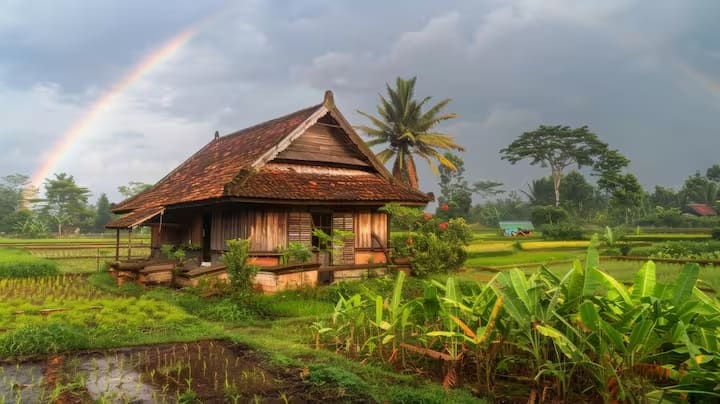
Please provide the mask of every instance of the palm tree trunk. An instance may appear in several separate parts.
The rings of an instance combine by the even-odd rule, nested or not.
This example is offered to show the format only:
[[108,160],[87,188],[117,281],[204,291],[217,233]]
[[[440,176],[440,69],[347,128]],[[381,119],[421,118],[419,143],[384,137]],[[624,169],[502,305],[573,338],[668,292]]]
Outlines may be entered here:
[[395,161],[393,165],[392,174],[394,178],[400,182],[405,184],[409,184],[405,171],[402,166],[402,162],[403,156],[398,156]]
[[412,155],[408,154],[406,158],[406,165],[405,163],[406,174],[408,179],[408,183],[413,189],[418,190],[419,188],[419,183],[415,163]]

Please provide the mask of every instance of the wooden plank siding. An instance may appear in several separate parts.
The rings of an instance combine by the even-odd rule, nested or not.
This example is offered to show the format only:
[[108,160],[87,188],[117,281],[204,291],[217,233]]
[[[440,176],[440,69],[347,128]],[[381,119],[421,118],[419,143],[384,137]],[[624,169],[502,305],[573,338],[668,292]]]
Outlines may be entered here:
[[222,251],[227,248],[226,240],[241,238],[249,238],[251,252],[276,252],[279,247],[287,246],[287,211],[278,209],[239,208],[231,210],[213,212],[213,222],[211,232],[211,250]]
[[298,138],[283,151],[276,156],[275,160],[282,161],[297,161],[331,163],[355,166],[370,167],[362,154],[356,150],[355,146],[350,143],[349,139],[337,129],[317,124],[310,128]]
[[[368,249],[386,247],[388,238],[387,233],[387,225],[388,217],[385,213],[366,211],[357,211],[355,215],[355,223],[356,245],[356,249]],[[372,234],[375,234],[382,244],[382,247],[373,241]]]
[[344,264],[355,264],[355,244],[353,220],[353,212],[333,212],[333,230],[337,229],[338,230],[345,231],[353,233],[353,237],[345,238],[343,244],[342,253],[337,256],[333,257],[333,265]]

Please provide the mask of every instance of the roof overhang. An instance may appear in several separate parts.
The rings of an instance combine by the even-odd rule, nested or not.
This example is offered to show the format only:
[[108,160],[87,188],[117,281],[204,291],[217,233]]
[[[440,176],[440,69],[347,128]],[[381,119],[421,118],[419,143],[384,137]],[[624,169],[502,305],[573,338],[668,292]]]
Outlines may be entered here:
[[165,207],[155,207],[137,210],[116,219],[107,224],[105,227],[111,229],[123,229],[135,227],[141,225],[159,215],[163,214],[165,210]]

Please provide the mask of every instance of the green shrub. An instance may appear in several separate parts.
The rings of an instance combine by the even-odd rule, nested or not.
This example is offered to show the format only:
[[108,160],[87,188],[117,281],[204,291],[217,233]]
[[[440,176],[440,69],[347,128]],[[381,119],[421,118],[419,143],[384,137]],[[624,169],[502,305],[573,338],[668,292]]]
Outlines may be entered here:
[[87,332],[74,326],[57,322],[53,322],[48,324],[35,324],[27,325],[14,331],[0,337],[0,356],[5,357],[11,356],[28,355],[50,354],[74,350],[85,349],[89,347],[89,341],[87,336]]
[[50,276],[59,274],[58,266],[54,261],[47,259],[36,257],[23,250],[11,249],[2,249],[0,252],[0,278],[23,278],[43,276]]
[[718,228],[714,228],[711,232],[711,238],[714,240],[720,240],[720,227],[716,227]]
[[580,240],[585,237],[581,228],[569,223],[559,223],[557,224],[546,224],[541,227],[542,235],[543,239],[552,240]]
[[309,382],[317,386],[325,386],[327,385],[340,387],[346,390],[351,395],[365,395],[369,387],[365,381],[355,374],[338,367],[326,365],[310,366]]
[[240,239],[236,240],[227,240],[228,249],[223,255],[222,259],[227,268],[230,284],[236,294],[248,294],[252,291],[253,285],[253,280],[258,270],[256,266],[252,265],[248,265],[249,258],[250,242],[246,239]]
[[655,247],[650,250],[650,256],[656,258],[687,259],[699,259],[720,260],[720,241],[695,242],[691,241],[670,241]]
[[629,251],[628,255],[632,256],[645,257],[649,257],[651,254],[654,248],[650,246],[643,246],[639,247],[634,247]]
[[461,217],[444,221],[418,209],[403,207],[394,204],[390,204],[381,209],[389,213],[395,225],[411,233],[403,241],[399,236],[393,239],[396,250],[408,254],[411,258],[411,263],[414,275],[425,276],[432,273],[451,273],[462,267],[467,257],[465,247],[472,241],[473,233],[471,229]]
[[569,220],[569,215],[567,211],[561,207],[549,206],[540,206],[533,209],[531,213],[531,221],[535,227],[540,227],[547,224],[556,224],[566,222]]

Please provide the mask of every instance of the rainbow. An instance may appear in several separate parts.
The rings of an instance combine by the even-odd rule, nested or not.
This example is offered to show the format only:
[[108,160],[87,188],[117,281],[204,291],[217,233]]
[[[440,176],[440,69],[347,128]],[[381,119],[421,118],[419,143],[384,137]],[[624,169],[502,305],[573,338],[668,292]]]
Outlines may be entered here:
[[122,94],[135,83],[169,58],[190,41],[209,18],[202,21],[172,37],[161,46],[148,54],[127,73],[122,79],[115,83],[98,98],[79,119],[64,132],[61,138],[50,151],[49,155],[36,170],[31,177],[31,184],[36,187],[40,187],[43,180],[53,172],[61,160],[75,143],[85,134],[92,123]]

